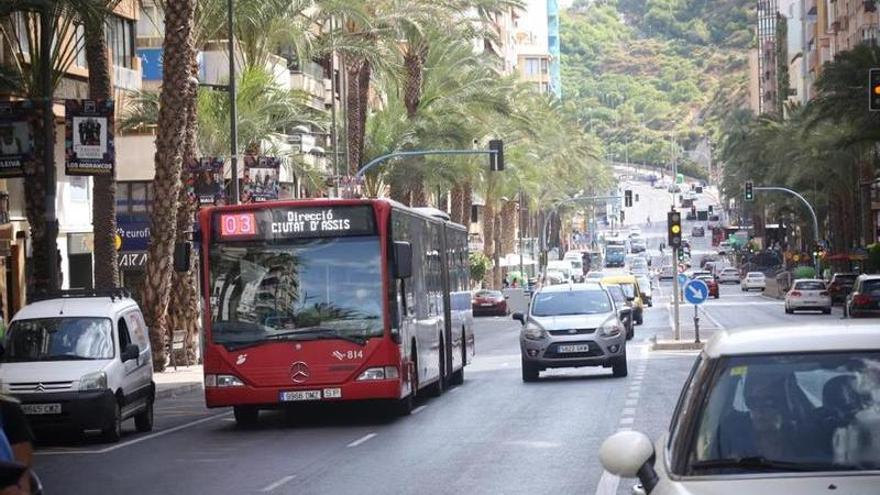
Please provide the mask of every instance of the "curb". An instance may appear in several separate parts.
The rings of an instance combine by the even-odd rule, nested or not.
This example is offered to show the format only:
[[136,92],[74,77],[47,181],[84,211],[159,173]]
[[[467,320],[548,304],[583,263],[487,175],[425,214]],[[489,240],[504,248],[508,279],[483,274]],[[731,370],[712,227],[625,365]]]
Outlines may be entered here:
[[193,382],[189,383],[184,383],[174,386],[169,386],[162,388],[157,383],[156,399],[166,399],[189,393],[193,391],[202,389],[202,382]]
[[685,351],[702,350],[704,346],[704,342],[697,343],[690,341],[666,341],[660,340],[652,343],[651,349],[655,351]]

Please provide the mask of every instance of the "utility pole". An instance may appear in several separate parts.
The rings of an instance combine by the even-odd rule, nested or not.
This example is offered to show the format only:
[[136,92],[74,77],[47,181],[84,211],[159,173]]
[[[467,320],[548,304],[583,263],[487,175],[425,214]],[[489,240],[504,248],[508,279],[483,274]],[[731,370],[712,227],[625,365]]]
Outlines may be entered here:
[[240,204],[240,199],[237,154],[237,129],[236,78],[234,32],[234,0],[227,0],[228,42],[229,68],[229,83],[230,125],[230,149],[233,204]]

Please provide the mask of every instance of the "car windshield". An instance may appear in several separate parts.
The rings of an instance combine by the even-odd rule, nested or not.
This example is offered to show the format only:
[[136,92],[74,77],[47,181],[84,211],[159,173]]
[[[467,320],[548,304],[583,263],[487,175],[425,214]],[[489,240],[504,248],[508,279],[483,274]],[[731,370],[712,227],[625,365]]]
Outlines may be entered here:
[[624,294],[620,286],[605,286],[611,296],[614,302],[616,303],[625,305],[627,302],[626,296]]
[[532,304],[532,315],[538,317],[605,313],[611,311],[611,304],[608,296],[604,290],[563,290],[565,291],[541,292],[536,295]]
[[860,292],[864,294],[875,296],[880,296],[880,279],[873,280],[865,280],[862,284]]
[[794,288],[798,290],[817,290],[824,291],[826,288],[824,283],[817,281],[803,281],[801,282],[796,282]]
[[288,335],[292,338],[304,338],[319,331],[360,339],[383,335],[381,269],[378,237],[362,237],[306,239],[280,243],[262,242],[227,244],[216,244],[211,251],[211,271],[210,275],[212,338],[215,343],[241,345]]
[[635,297],[635,285],[631,283],[621,283],[620,286],[627,298],[630,298]]
[[11,362],[97,359],[112,359],[114,355],[113,335],[111,320],[107,318],[87,317],[64,317],[17,320],[12,323],[6,337],[6,349],[3,361]]
[[484,298],[492,298],[503,297],[501,292],[499,291],[481,290],[481,291],[476,292],[475,297]]
[[757,355],[726,358],[720,361],[707,400],[696,416],[699,420],[689,463],[692,473],[765,471],[769,469],[809,471],[846,470],[880,470],[880,352],[859,352]]

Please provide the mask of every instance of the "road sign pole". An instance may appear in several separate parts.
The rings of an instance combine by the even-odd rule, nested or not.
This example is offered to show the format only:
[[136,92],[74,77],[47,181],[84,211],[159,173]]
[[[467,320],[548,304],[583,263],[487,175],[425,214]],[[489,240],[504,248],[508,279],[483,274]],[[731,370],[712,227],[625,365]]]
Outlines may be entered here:
[[695,337],[695,343],[700,343],[699,325],[698,306],[694,304],[694,315]]
[[676,341],[680,340],[679,308],[680,304],[679,293],[680,288],[678,278],[678,248],[673,248],[672,251],[673,257],[672,261],[673,271],[673,303],[674,307],[673,336]]

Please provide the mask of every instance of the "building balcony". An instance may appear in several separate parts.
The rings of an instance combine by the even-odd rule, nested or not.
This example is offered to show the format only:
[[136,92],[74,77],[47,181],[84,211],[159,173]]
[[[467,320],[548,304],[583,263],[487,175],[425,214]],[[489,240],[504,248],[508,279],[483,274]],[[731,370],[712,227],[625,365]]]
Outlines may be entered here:
[[135,91],[141,89],[142,85],[141,86],[142,77],[140,71],[135,70],[115,65],[113,65],[113,84],[115,88],[122,89],[128,91]]

